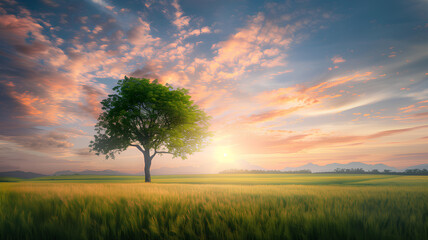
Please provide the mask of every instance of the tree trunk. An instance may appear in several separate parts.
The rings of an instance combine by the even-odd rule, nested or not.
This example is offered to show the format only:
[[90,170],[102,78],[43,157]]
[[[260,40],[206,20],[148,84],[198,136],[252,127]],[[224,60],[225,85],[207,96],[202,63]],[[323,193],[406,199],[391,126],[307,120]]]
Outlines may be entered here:
[[152,159],[150,155],[150,152],[146,151],[145,153],[144,151],[144,159],[145,165],[144,169],[145,175],[145,182],[151,182],[151,177],[150,173],[151,161]]

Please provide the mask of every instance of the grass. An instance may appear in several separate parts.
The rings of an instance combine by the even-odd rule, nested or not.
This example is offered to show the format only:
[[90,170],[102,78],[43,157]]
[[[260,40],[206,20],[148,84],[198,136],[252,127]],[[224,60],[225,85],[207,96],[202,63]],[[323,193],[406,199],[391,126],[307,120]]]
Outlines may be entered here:
[[[170,175],[152,176],[152,183],[177,184],[205,184],[260,185],[337,185],[384,186],[390,185],[393,186],[423,186],[428,187],[428,176],[422,176],[385,175],[343,174],[207,174],[205,175]],[[31,179],[26,181],[37,182],[74,183],[144,183],[144,176],[110,176],[88,175],[84,176],[80,175],[72,175],[70,176],[51,176]],[[17,179],[8,179],[8,181],[21,180]]]
[[247,174],[245,175],[205,175],[155,176],[152,184],[144,184],[142,177],[77,176],[61,177],[47,177],[17,182],[0,182],[0,239],[428,239],[428,176],[352,175],[276,174]]

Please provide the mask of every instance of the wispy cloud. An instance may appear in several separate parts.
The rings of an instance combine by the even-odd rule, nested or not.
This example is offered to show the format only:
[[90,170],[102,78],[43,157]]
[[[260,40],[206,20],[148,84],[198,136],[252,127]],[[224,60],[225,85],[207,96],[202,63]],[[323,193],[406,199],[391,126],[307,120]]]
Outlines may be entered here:
[[331,58],[331,61],[334,63],[332,64],[336,64],[346,62],[346,61],[343,57],[339,56],[333,56],[335,57]]

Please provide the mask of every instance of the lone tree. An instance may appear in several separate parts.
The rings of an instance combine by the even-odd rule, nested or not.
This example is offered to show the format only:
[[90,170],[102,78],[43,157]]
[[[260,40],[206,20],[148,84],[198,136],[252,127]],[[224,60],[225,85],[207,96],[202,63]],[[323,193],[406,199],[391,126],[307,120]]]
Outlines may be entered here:
[[114,159],[115,155],[125,150],[130,146],[136,147],[144,155],[144,162],[145,182],[151,182],[150,169],[153,158],[158,154],[171,154],[175,157],[186,159],[188,155],[200,150],[205,144],[205,138],[209,136],[208,127],[208,118],[205,112],[190,100],[187,90],[182,88],[174,89],[169,84],[163,85],[156,80],[141,79],[125,76],[124,80],[119,80],[117,85],[112,89],[116,92],[101,102],[103,111],[98,118],[98,122],[95,127],[96,132],[95,139],[90,143],[91,151],[95,151],[97,155],[106,154],[106,160],[110,157]]

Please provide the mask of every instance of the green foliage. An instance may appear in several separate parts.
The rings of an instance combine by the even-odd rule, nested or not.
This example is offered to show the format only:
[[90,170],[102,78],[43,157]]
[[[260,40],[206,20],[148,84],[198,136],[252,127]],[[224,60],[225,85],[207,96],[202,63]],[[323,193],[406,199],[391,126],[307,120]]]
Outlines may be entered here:
[[[0,183],[0,239],[178,239],[428,239],[428,202],[427,176],[390,176],[395,180],[388,180],[385,176],[369,175],[365,179],[368,183],[370,178],[381,183],[370,186],[352,186],[358,180],[363,181],[363,176],[346,176],[330,175],[326,176],[271,174],[251,174],[247,175],[216,175],[217,180],[234,181],[238,185],[158,184],[122,183],[58,183],[54,181],[38,182],[25,181],[17,183]],[[204,176],[158,176],[157,180],[182,181],[203,181]],[[307,177],[317,184],[325,182],[329,185],[266,185],[264,184],[278,184],[278,178],[287,184],[294,182],[306,182]],[[398,186],[394,184],[397,178],[401,182],[419,180],[414,186]],[[257,177],[260,185],[240,185],[240,183]],[[340,185],[330,185],[334,181],[329,178],[336,178]],[[69,177],[78,179],[79,175]],[[382,184],[382,179],[389,184]],[[88,176],[80,176],[84,180]]]
[[206,144],[205,140],[210,134],[208,130],[208,116],[191,100],[187,90],[182,88],[174,89],[168,85],[162,85],[155,80],[132,78],[125,77],[124,80],[119,80],[117,85],[112,89],[116,92],[101,102],[103,111],[98,118],[95,138],[89,146],[98,154],[105,154],[106,158],[110,157],[114,158],[115,154],[125,150],[132,144],[137,144],[143,147],[144,151],[167,152],[184,159],[190,154],[201,149]]

